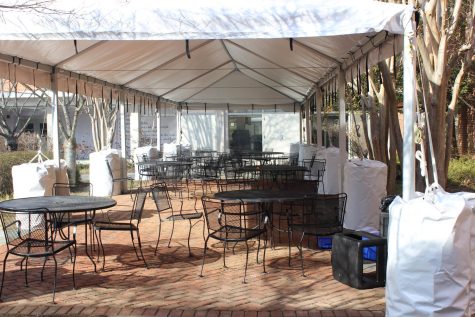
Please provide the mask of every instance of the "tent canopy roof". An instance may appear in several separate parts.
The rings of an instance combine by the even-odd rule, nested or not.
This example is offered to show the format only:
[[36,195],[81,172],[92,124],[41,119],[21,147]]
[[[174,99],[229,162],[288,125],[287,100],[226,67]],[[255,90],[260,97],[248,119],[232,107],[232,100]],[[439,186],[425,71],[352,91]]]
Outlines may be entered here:
[[[3,12],[4,22],[0,31],[0,53],[52,66],[72,72],[89,76],[123,87],[130,88],[178,102],[196,103],[281,104],[303,101],[315,85],[364,54],[363,48],[368,45],[376,52],[372,57],[372,63],[391,55],[395,47],[401,48],[387,34],[412,33],[411,25],[412,7],[369,0],[353,0],[247,1],[156,1],[136,0],[106,1],[86,0],[79,3],[63,0],[56,0],[48,10],[34,11],[14,10]],[[377,35],[385,31],[386,35],[377,42]],[[189,51],[184,40],[188,40]]]

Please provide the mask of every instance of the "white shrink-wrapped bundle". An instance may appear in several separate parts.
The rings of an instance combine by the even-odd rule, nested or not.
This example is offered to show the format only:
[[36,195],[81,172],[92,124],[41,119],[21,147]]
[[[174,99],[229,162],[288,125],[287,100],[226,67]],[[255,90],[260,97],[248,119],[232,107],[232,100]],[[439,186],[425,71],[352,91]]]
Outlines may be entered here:
[[[326,194],[336,194],[340,192],[338,178],[339,180],[340,158],[340,153],[339,148],[334,147],[330,147],[323,150],[322,158],[324,158],[326,162],[325,171],[323,179],[323,184],[325,185],[320,184],[319,189],[319,193],[323,193],[323,189]],[[320,156],[316,157],[320,159]]]
[[301,162],[305,160],[311,160],[314,155],[316,156],[319,149],[317,145],[309,144],[299,144],[299,153],[298,160],[301,166],[302,164]]
[[155,160],[159,159],[159,152],[157,148],[152,146],[146,146],[144,147],[140,147],[136,148],[134,152],[135,172],[135,180],[139,180],[140,178],[138,166],[137,162],[138,163],[144,161],[144,159],[151,160]]
[[390,218],[389,223],[387,276],[386,287],[386,316],[437,317],[451,317],[470,316],[470,300],[473,306],[473,296],[470,292],[473,262],[473,250],[471,246],[473,222],[473,211],[466,199],[458,194],[449,194],[440,189],[432,189],[423,197],[416,198],[406,202],[397,197],[389,207]]
[[[475,193],[462,192],[457,194],[461,196],[466,200],[469,207],[472,211],[472,216],[470,230],[471,228],[470,237],[470,251],[472,260],[475,256]],[[471,272],[470,295],[470,300],[469,307],[470,309],[469,316],[475,315],[475,261],[471,260]]]
[[[64,183],[68,184],[69,183],[69,179],[66,162],[65,160],[61,159],[60,161],[60,165],[59,169],[58,167],[55,168],[56,172],[56,183]],[[54,160],[47,160],[43,162],[47,167],[53,166],[54,168],[56,165],[56,161]]]
[[163,160],[173,160],[172,156],[173,157],[177,155],[177,144],[173,143],[164,143],[163,146]]
[[299,153],[300,143],[290,143],[289,152],[289,162],[292,164],[297,164],[298,162],[298,157]]
[[[92,186],[93,194],[95,196],[106,196],[117,195],[121,193],[121,185],[119,182],[113,183],[113,178],[121,178],[121,161],[119,151],[115,149],[109,149],[91,153],[89,156],[89,179]],[[111,176],[107,166],[107,162],[108,160],[113,176]]]
[[374,232],[379,230],[380,212],[379,207],[382,198],[386,196],[387,174],[387,165],[378,161],[364,159],[362,160],[350,160],[345,164],[343,190],[348,195],[344,223],[344,228],[354,230],[360,230]]
[[14,198],[19,198],[43,196],[52,196],[52,189],[53,185],[56,181],[55,169],[54,165],[47,165],[42,162],[36,163],[28,163],[12,166],[12,174]]
[[[69,178],[67,172],[67,166],[65,160],[61,159],[60,162],[60,167],[55,169],[56,170],[55,177],[55,183],[69,184]],[[66,187],[62,186],[64,187],[57,189],[60,191],[55,193],[57,195],[69,195],[70,191],[69,192],[69,187]],[[54,160],[47,160],[43,162],[43,163],[49,171],[51,167],[53,167],[53,169],[56,164]],[[52,195],[54,194],[52,190]]]

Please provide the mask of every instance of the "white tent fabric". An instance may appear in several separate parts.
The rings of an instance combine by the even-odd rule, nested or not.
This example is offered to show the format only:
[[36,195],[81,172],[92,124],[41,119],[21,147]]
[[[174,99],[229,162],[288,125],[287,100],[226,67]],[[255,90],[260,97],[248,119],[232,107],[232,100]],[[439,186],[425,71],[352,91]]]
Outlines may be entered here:
[[118,0],[106,1],[86,0],[80,1],[58,0],[47,5],[52,9],[61,10],[63,14],[57,17],[48,12],[40,14],[36,11],[27,12],[23,10],[4,12],[2,17],[6,22],[1,31],[3,39],[57,40],[74,39],[94,40],[101,39],[118,40],[145,39],[149,40],[206,39],[281,38],[327,36],[368,33],[386,30],[391,33],[400,34],[404,33],[404,28],[410,28],[410,21],[413,11],[412,7],[366,0],[342,0],[336,1],[318,0],[280,1],[270,0],[257,1],[253,0],[232,1],[210,0],[206,1],[180,0],[176,1]]
[[[347,61],[353,61],[354,55],[379,32],[386,31],[392,34],[412,33],[411,23],[412,7],[369,0],[343,0],[337,1],[315,0],[285,1],[164,1],[129,0],[101,1],[90,0],[75,2],[64,0],[57,0],[49,4],[50,8],[46,12],[11,10],[2,13],[4,21],[0,30],[0,59],[10,63],[6,56],[13,56],[105,81],[121,87],[130,88],[176,102],[189,103],[286,104],[303,101],[316,84]],[[378,54],[372,54],[372,63],[393,54],[392,37],[378,47]],[[60,82],[70,73],[58,71]],[[0,66],[1,75],[6,76],[9,69]],[[184,40],[189,40],[189,58],[186,51]],[[71,91],[75,85],[75,80],[69,80]],[[398,52],[402,48],[396,39]],[[27,79],[33,76],[23,75]]]

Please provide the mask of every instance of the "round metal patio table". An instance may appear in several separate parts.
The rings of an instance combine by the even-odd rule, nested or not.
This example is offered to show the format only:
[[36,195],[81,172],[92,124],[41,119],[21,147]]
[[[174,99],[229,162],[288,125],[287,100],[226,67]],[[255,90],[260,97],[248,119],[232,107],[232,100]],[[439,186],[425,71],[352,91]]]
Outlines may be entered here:
[[315,195],[314,192],[305,191],[301,191],[271,190],[265,190],[241,190],[227,191],[219,192],[214,194],[214,198],[222,200],[240,200],[244,202],[266,203],[275,202],[281,202],[299,200],[303,199],[311,195]]
[[[87,213],[91,211],[94,212],[97,210],[109,208],[114,206],[118,203],[113,199],[106,197],[84,196],[40,196],[38,197],[31,197],[8,200],[0,202],[0,210],[14,213],[29,209],[46,208],[51,213],[77,213],[84,212],[85,219],[87,219]],[[96,265],[92,257],[89,253],[87,247],[87,223],[85,223],[85,245],[86,254],[94,265],[94,270],[96,273]]]

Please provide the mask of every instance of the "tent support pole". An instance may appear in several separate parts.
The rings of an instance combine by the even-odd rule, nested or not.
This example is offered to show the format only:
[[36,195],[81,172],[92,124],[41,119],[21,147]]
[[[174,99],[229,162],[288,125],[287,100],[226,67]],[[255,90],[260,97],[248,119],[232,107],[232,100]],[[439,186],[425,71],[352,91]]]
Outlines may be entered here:
[[[120,134],[121,156],[121,177],[126,177],[127,175],[127,163],[126,142],[126,138],[125,115],[125,102],[124,104],[125,97],[123,91],[119,92],[119,97],[120,103],[119,103],[120,125]],[[121,192],[122,192],[124,185],[124,182],[121,182]],[[128,185],[126,184],[125,184],[126,187]]]
[[301,107],[299,104],[299,143],[303,143],[303,132],[302,119],[303,121]]
[[404,34],[403,61],[403,111],[404,115],[403,138],[403,153],[402,172],[403,190],[402,188],[403,199],[407,201],[415,196],[415,144],[414,139],[415,107],[415,88],[414,84],[415,80],[414,37],[412,35]]
[[53,153],[53,159],[55,164],[59,169],[60,165],[60,152],[59,129],[58,105],[57,74],[53,69],[53,73],[51,77],[51,84],[52,98],[51,102],[52,112],[52,131]]
[[311,144],[312,138],[311,124],[310,115],[310,101],[308,98],[305,102],[305,110],[306,114],[305,118],[306,122],[306,144]]
[[322,147],[322,123],[321,104],[320,106],[319,102],[321,99],[321,90],[317,87],[316,87],[314,96],[316,108],[316,119],[317,139],[317,144],[318,148]]
[[160,110],[156,112],[156,117],[157,135],[157,144],[156,144],[158,151],[161,151],[161,119]]
[[339,178],[339,186],[340,192],[344,192],[343,188],[344,180],[344,168],[347,160],[346,141],[347,138],[346,133],[346,115],[345,92],[345,84],[346,86],[345,77],[345,71],[340,70],[338,74],[338,79],[339,113],[339,157],[340,161]]

